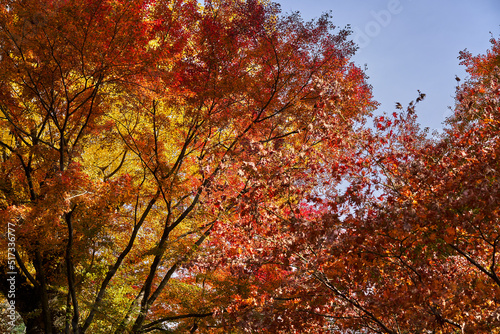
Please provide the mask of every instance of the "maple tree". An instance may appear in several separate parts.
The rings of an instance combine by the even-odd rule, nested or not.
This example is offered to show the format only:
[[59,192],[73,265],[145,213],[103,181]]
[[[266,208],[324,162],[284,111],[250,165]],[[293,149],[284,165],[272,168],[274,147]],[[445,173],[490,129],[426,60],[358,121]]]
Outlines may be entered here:
[[[438,333],[496,333],[500,331],[499,310],[500,282],[498,278],[498,244],[499,240],[498,207],[498,155],[499,71],[499,41],[492,38],[492,48],[486,55],[474,56],[467,52],[461,53],[462,64],[466,65],[470,78],[457,88],[455,114],[447,120],[444,133],[430,140],[416,123],[415,104],[411,103],[405,114],[379,118],[377,124],[385,148],[376,150],[371,168],[379,168],[385,177],[383,199],[380,203],[371,199],[364,212],[366,218],[356,229],[355,235],[364,237],[362,245],[357,250],[360,261],[357,265],[372,266],[378,272],[368,280],[371,293],[360,299],[367,308],[376,311],[369,321],[378,331],[391,333],[428,331]],[[417,103],[425,96],[420,94]]]
[[[322,181],[332,161],[345,158],[355,149],[349,141],[359,117],[370,112],[375,106],[363,72],[348,61],[355,49],[345,29],[333,34],[329,15],[305,24],[297,14],[282,15],[275,4],[257,1],[207,1],[203,6],[192,0],[167,0],[5,1],[0,6],[0,142],[1,148],[0,219],[3,231],[15,225],[16,292],[15,307],[26,325],[27,333],[138,333],[169,330],[215,332],[242,331],[248,324],[232,310],[245,308],[241,295],[252,292],[254,284],[240,273],[216,267],[221,256],[239,264],[239,256],[250,252],[259,262],[255,278],[273,290],[273,281],[292,269],[263,264],[272,242],[259,236],[281,233],[280,217],[294,213]],[[8,241],[2,237],[2,292],[6,292]],[[255,313],[251,321],[266,321],[264,310]],[[298,317],[296,326],[306,326],[306,319]],[[262,242],[261,248],[248,249],[255,242]],[[236,233],[238,227],[250,233]]]
[[[230,226],[230,232],[222,231],[213,242],[219,246],[224,239],[225,256],[198,259],[200,263],[220,269],[220,284],[234,284],[236,291],[232,306],[227,309],[237,327],[253,332],[265,330],[277,333],[344,333],[348,332],[375,333],[500,333],[499,232],[499,142],[500,87],[499,83],[500,41],[492,39],[492,49],[486,55],[474,56],[464,51],[460,56],[470,76],[457,90],[455,112],[447,121],[447,126],[442,134],[431,137],[417,124],[416,107],[426,96],[422,93],[404,110],[400,103],[395,106],[401,110],[390,115],[376,116],[373,129],[359,124],[356,132],[336,137],[336,157],[321,164],[322,173],[315,187],[290,207],[269,207],[261,198],[259,218],[266,215],[273,217],[271,225],[261,227],[254,214],[243,216],[239,223]],[[246,234],[249,241],[244,247],[234,241]]]
[[38,0],[0,1],[0,156],[1,291],[9,296],[8,272],[16,271],[15,306],[29,333],[267,332],[272,333],[427,333],[499,333],[500,308],[498,197],[500,88],[499,83],[500,41],[492,39],[493,47],[485,56],[460,55],[471,77],[457,88],[455,112],[442,135],[431,138],[417,124],[415,106],[426,96],[422,94],[403,111],[376,117],[374,127],[367,126],[365,118],[376,106],[364,73],[349,61],[356,49],[345,30],[335,31],[328,15],[306,24],[297,14],[283,15],[276,4],[260,1],[206,1],[203,5],[191,0]]

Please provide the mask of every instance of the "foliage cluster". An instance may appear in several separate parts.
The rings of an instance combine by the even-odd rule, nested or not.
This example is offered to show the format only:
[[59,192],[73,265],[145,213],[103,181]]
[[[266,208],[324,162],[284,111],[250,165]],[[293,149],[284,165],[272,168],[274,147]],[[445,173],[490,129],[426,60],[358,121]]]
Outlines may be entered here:
[[[347,30],[336,30],[327,15],[306,24],[297,14],[283,15],[276,4],[254,0],[211,0],[202,5],[194,0],[0,0],[0,267],[0,287],[5,296],[9,295],[8,272],[17,271],[15,305],[28,333],[347,333],[500,333],[499,223],[500,173],[500,41],[492,39],[492,49],[485,55],[460,54],[471,77],[457,87],[455,112],[442,135],[431,139],[417,124],[415,106],[426,96],[422,94],[404,110],[376,118],[373,128],[366,123],[376,106],[364,72],[349,61],[356,49]],[[8,248],[9,236],[15,236],[15,251]]]

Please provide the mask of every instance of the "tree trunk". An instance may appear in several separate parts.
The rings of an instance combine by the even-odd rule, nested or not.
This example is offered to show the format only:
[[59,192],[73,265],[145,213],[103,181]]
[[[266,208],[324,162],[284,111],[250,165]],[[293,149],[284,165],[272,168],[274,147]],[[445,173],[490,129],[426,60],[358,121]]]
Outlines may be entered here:
[[[50,328],[46,328],[46,318],[44,321],[44,313],[42,310],[41,292],[39,288],[34,287],[27,281],[26,277],[17,270],[17,274],[15,276],[15,297],[11,299],[14,300],[16,312],[21,316],[26,328],[26,334],[47,334],[45,333],[59,334],[53,324],[53,318],[49,319],[49,324]],[[6,280],[14,275],[8,273],[10,272],[7,266],[0,266],[0,290],[3,295],[7,297],[9,295],[10,283]]]

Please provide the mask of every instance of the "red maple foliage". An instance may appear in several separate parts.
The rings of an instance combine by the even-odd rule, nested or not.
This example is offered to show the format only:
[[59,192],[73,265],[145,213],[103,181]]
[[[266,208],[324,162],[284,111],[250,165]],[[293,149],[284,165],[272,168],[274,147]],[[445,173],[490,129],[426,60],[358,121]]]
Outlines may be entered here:
[[[335,31],[328,14],[307,24],[297,14],[283,15],[277,5],[262,1],[207,1],[202,5],[193,0],[90,0],[0,1],[0,225],[2,229],[0,289],[22,318],[28,333],[145,333],[149,332],[258,333],[499,333],[500,281],[498,274],[499,208],[500,41],[492,39],[493,47],[485,56],[460,55],[471,77],[457,88],[455,112],[442,135],[431,137],[417,124],[415,107],[426,96],[422,94],[403,111],[374,118],[374,127],[367,126],[367,116],[376,106],[364,73],[349,61],[355,50],[347,30]],[[8,280],[11,271],[17,272],[14,297]]]
[[[376,117],[373,129],[364,127],[335,139],[336,156],[321,164],[321,177],[316,179],[315,188],[303,193],[300,200],[284,207],[270,207],[262,201],[251,214],[244,215],[213,242],[226,251],[215,260],[210,259],[221,273],[222,282],[232,282],[237,292],[232,298],[234,306],[227,309],[233,320],[227,324],[254,331],[291,333],[343,333],[354,331],[373,333],[498,333],[500,329],[500,283],[498,274],[500,230],[499,219],[500,127],[499,40],[492,40],[493,48],[484,56],[473,56],[465,52],[460,55],[471,77],[457,89],[455,113],[449,118],[444,132],[432,138],[417,124],[415,107],[426,95],[419,92],[419,96],[405,111]],[[244,247],[238,242],[244,235],[248,240]],[[264,216],[270,224],[261,224]]]
[[[232,322],[231,308],[243,308],[235,304],[238,279],[228,283],[231,273],[211,266],[208,272],[186,264],[195,257],[212,258],[223,252],[227,258],[260,250],[245,249],[249,234],[232,234],[232,242],[225,239],[238,226],[262,235],[276,233],[274,211],[288,215],[323,178],[329,161],[344,156],[357,119],[375,107],[364,74],[348,60],[355,50],[346,30],[334,32],[328,15],[307,24],[297,15],[282,15],[276,5],[258,1],[208,1],[202,6],[195,1],[111,1],[34,1],[1,1],[0,14],[0,40],[1,214],[2,230],[12,226],[15,246],[11,252],[2,238],[2,290],[7,293],[6,274],[10,269],[18,272],[15,306],[29,332],[134,333],[173,329],[184,331],[225,331],[226,323]],[[271,267],[258,268],[257,282],[283,276],[290,270]]]

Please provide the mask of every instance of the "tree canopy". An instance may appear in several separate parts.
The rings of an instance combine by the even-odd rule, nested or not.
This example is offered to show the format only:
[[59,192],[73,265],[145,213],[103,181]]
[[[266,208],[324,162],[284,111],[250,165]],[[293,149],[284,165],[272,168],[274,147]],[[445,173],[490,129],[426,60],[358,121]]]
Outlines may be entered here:
[[[0,0],[0,158],[1,290],[30,333],[343,333],[500,333],[500,280],[497,274],[499,233],[498,128],[500,120],[499,41],[485,56],[460,55],[471,76],[457,90],[455,112],[442,136],[431,137],[417,124],[415,107],[426,95],[422,93],[404,110],[374,118],[374,127],[367,122],[377,106],[364,72],[349,60],[357,48],[349,39],[349,30],[335,28],[328,14],[306,23],[296,14],[282,14],[277,4],[254,0],[198,1],[190,0],[21,0]],[[9,283],[15,271],[15,295]]]

